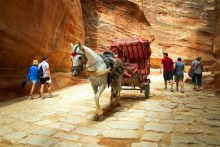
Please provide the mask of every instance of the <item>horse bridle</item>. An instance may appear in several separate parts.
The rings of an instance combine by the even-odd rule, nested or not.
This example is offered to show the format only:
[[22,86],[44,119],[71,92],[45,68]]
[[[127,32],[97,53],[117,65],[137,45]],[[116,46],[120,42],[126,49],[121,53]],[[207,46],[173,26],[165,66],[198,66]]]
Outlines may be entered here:
[[79,55],[83,56],[84,61],[82,61],[82,64],[77,66],[72,66],[72,72],[75,70],[79,71],[81,73],[84,69],[86,65],[86,59],[85,55],[84,50],[79,48],[81,50],[82,50],[83,53],[77,53],[76,51],[78,47],[79,46],[76,46],[73,53],[71,53],[72,58],[73,57],[77,55]]

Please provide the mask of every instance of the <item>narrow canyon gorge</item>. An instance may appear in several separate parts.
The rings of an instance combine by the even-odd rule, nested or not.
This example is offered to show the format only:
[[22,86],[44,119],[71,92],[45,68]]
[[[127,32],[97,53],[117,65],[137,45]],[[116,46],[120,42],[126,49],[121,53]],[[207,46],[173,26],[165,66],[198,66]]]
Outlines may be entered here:
[[211,72],[211,76],[204,78],[203,83],[204,89],[208,88],[220,94],[220,0],[119,0],[34,0],[30,1],[26,0],[0,0],[0,81],[0,101],[28,95],[30,87],[26,86],[22,89],[20,84],[27,74],[30,66],[35,58],[41,62],[43,54],[49,56],[49,62],[52,75],[52,89],[56,90],[76,84],[82,80],[73,79],[71,75],[70,48],[70,42],[76,43],[78,41],[99,53],[102,53],[109,49],[110,45],[118,38],[143,38],[148,39],[151,43],[151,69],[159,69],[161,62],[162,52],[168,52],[170,57],[175,61],[180,56],[188,67],[197,55],[202,56],[202,61],[207,72]]

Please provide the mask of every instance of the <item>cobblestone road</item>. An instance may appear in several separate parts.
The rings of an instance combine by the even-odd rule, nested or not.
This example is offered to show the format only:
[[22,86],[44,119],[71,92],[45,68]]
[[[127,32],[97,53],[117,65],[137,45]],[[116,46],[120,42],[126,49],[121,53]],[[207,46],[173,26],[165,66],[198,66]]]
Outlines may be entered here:
[[122,147],[126,146],[137,147],[182,147],[180,146],[199,147],[203,146],[205,147],[220,146],[220,97],[211,92],[203,91],[195,91],[190,84],[185,84],[185,93],[178,92],[174,91],[173,93],[168,90],[163,91],[163,80],[161,76],[151,76],[151,89],[150,99],[145,100],[143,94],[140,94],[139,90],[133,91],[123,90],[121,94],[121,106],[113,109],[109,108],[110,89],[106,89],[100,100],[100,104],[104,109],[105,114],[101,121],[96,122],[91,120],[95,110],[95,106],[92,89],[89,83],[73,86],[53,93],[55,97],[42,100],[36,97],[35,99],[29,100],[25,97],[20,98],[0,103],[0,146],[30,146],[81,147],[111,146]]

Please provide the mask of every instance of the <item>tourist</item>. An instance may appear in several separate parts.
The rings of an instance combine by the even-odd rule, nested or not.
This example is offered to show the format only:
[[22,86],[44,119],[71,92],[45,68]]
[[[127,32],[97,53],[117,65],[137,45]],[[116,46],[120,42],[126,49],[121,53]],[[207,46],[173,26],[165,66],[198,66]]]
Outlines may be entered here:
[[41,84],[40,87],[40,91],[41,99],[44,99],[45,98],[44,91],[44,86],[46,86],[48,91],[49,95],[48,97],[52,97],[51,92],[51,75],[48,62],[48,58],[49,57],[45,56],[44,55],[43,60],[38,66],[38,69],[39,71],[42,66],[43,72],[42,76],[39,76],[40,84]]
[[171,92],[173,92],[173,61],[172,59],[168,57],[168,53],[163,53],[163,57],[165,58],[162,59],[160,71],[161,72],[163,68],[163,72],[164,82],[165,86],[164,89],[167,89],[167,81],[169,81],[171,85]]
[[175,72],[176,87],[176,91],[178,91],[178,87],[180,86],[181,88],[181,92],[184,93],[183,86],[184,72],[184,66],[185,66],[183,62],[182,61],[181,57],[180,56],[177,60],[177,61],[175,65],[176,74]]
[[192,62],[191,69],[195,70],[194,71],[193,77],[192,78],[192,82],[194,85],[194,89],[197,89],[199,92],[201,89],[202,83],[202,79],[203,65],[201,61],[202,57],[201,56],[197,56],[195,60]]
[[38,60],[33,60],[33,63],[29,70],[29,72],[25,79],[25,83],[23,84],[26,84],[26,81],[30,80],[32,84],[31,91],[30,90],[29,100],[33,99],[33,93],[35,89],[36,86],[38,86]]

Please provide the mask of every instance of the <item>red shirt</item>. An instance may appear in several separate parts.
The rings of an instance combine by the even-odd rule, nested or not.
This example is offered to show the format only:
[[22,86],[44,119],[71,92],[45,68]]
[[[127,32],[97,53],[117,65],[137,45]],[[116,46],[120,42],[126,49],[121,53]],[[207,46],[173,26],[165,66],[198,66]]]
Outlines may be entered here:
[[164,57],[162,60],[161,64],[163,64],[163,67],[164,71],[162,72],[166,72],[174,70],[173,69],[173,60],[172,59],[168,57]]

